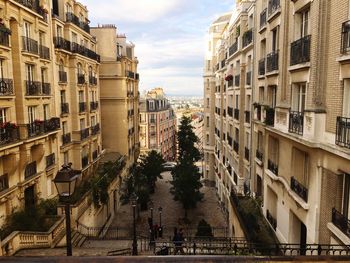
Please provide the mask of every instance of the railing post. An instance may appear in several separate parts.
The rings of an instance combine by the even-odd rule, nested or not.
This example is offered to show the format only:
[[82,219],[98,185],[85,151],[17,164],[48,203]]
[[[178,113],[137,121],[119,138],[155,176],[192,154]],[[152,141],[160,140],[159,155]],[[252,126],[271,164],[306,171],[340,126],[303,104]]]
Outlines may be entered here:
[[196,244],[194,241],[193,246],[193,255],[196,255]]
[[318,244],[318,255],[320,256],[322,252],[322,248],[320,244]]
[[235,242],[234,247],[234,254],[237,255],[237,244]]

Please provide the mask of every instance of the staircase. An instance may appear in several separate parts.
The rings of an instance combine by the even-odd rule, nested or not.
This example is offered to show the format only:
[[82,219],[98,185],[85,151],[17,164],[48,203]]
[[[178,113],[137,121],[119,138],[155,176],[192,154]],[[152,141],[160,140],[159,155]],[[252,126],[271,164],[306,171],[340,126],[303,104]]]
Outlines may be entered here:
[[87,239],[86,236],[85,236],[77,231],[74,230],[72,233],[72,246],[75,247],[81,247],[86,240]]

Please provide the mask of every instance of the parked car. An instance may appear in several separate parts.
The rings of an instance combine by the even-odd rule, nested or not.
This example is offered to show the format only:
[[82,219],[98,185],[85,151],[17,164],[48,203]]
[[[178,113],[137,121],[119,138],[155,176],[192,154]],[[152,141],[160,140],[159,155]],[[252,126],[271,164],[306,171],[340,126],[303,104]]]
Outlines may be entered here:
[[163,170],[166,171],[171,171],[175,168],[176,164],[175,162],[167,162],[162,165],[163,166]]

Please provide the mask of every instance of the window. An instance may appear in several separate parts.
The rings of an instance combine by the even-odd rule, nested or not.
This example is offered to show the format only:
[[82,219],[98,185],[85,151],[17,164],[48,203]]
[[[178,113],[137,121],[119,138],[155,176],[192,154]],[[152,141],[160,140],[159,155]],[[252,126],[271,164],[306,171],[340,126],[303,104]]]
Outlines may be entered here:
[[235,141],[238,142],[239,140],[239,129],[237,128],[235,128]]
[[46,83],[47,73],[47,72],[46,68],[41,68],[41,81],[42,83]]
[[91,126],[95,126],[96,124],[96,118],[97,117],[93,116],[91,118]]
[[0,124],[6,123],[7,121],[7,115],[6,113],[7,109],[5,108],[0,108]]
[[78,95],[79,97],[79,102],[84,102],[85,101],[84,96],[84,91],[79,91]]
[[258,131],[257,138],[257,148],[261,153],[263,150],[263,135],[261,131]]
[[63,121],[62,124],[62,130],[63,134],[67,134],[68,130],[68,126],[67,121]]
[[60,96],[62,105],[64,103],[66,103],[66,91],[62,90],[61,92],[60,90]]
[[239,95],[236,95],[235,98],[235,108],[238,109],[239,109]]
[[350,175],[348,174],[344,174],[343,179],[342,204],[342,214],[348,218],[349,218],[349,214],[350,210],[349,208],[350,202],[349,203],[350,187]]
[[4,60],[0,58],[0,79],[3,79],[4,77]]
[[23,26],[23,36],[27,38],[30,38],[31,36],[31,23],[30,23],[26,21],[24,21]]
[[277,87],[275,86],[269,86],[268,89],[268,102],[270,106],[270,107],[275,108],[276,106],[276,101],[277,91]]
[[301,20],[300,24],[300,28],[301,38],[306,36],[310,33],[308,33],[309,29],[309,24],[308,26],[309,20],[309,10],[306,10],[300,13],[300,20]]
[[60,72],[64,72],[64,64],[63,60],[60,60],[59,66],[59,70]]
[[308,153],[300,150],[296,148],[293,148],[292,153],[292,167],[293,175],[297,181],[301,183],[302,185],[307,186],[308,184]]
[[85,128],[85,119],[80,119],[80,130],[84,130]]
[[209,127],[210,126],[209,117],[210,116],[207,116],[206,125],[206,127]]
[[50,117],[50,115],[49,104],[44,104],[43,106],[44,120],[48,120]]
[[25,64],[26,73],[26,77],[28,82],[33,82],[34,80],[34,65],[30,64]]
[[305,82],[301,84],[295,84],[294,87],[292,97],[292,109],[293,111],[304,112],[305,108],[306,87],[306,86]]
[[63,33],[62,35],[62,27],[58,25],[57,24],[56,33],[57,37],[62,37]]
[[64,163],[66,166],[69,162],[69,152],[64,152],[63,155],[64,159],[63,157]]
[[9,188],[9,185],[8,174],[6,174],[1,176],[0,177],[0,191],[2,191]]
[[28,109],[28,119],[29,123],[34,123],[34,121],[36,118],[36,107],[34,106],[29,106]]
[[273,137],[269,137],[269,145],[268,153],[270,162],[271,161],[276,165],[278,165],[279,159],[279,143],[278,139],[277,139]]
[[39,34],[39,45],[45,45],[45,33],[40,31]]
[[278,33],[277,28],[276,28],[272,30],[272,51],[275,52],[278,48]]
[[77,72],[79,75],[83,74],[83,71],[81,63],[78,63],[77,66]]
[[259,93],[258,98],[259,96],[259,102],[262,103],[264,102],[264,86],[260,86],[259,89]]
[[345,79],[344,82],[344,86],[343,103],[343,117],[345,117],[350,118],[350,79]]
[[76,33],[72,32],[72,41],[73,43],[77,43],[78,42],[77,35]]
[[260,57],[261,58],[265,58],[266,54],[266,41],[264,38],[261,42],[260,47],[260,54],[261,52]]

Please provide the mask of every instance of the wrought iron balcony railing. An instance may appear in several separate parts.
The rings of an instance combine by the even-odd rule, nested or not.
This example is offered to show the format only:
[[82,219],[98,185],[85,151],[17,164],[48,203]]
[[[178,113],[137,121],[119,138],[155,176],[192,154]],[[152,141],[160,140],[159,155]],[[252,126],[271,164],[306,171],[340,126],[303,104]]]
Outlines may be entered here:
[[60,118],[54,117],[52,118],[44,121],[44,132],[52,132],[57,130],[60,129]]
[[6,126],[0,128],[0,145],[3,145],[15,142],[19,140],[19,127],[17,126],[11,125]]
[[275,13],[280,7],[280,0],[269,0],[268,5],[268,15],[269,17]]
[[265,8],[260,14],[260,29],[264,27],[265,25],[266,27],[267,21],[267,8]]
[[69,112],[69,103],[61,103],[61,114],[63,115],[64,114],[68,114]]
[[100,125],[98,124],[97,124],[91,127],[91,135],[95,135],[99,133],[100,129]]
[[26,91],[26,96],[40,96],[42,94],[41,83],[37,81],[25,81]]
[[243,48],[247,46],[253,42],[253,30],[251,29],[247,30],[249,31],[244,32],[242,39],[243,44]]
[[44,133],[44,121],[37,121],[27,124],[28,136],[29,138],[34,137],[40,135]]
[[306,202],[308,201],[308,189],[299,182],[297,180],[295,177],[291,177],[291,189],[300,197]]
[[47,21],[47,14],[46,10],[43,9],[40,5],[40,1],[38,0],[14,0],[17,2],[30,9],[43,17],[42,18],[46,23]]
[[291,50],[290,65],[294,65],[311,61],[310,60],[310,51],[311,35],[307,35],[309,36],[302,37],[302,38],[291,43]]
[[89,84],[92,85],[97,85],[97,78],[93,76],[89,76]]
[[[347,54],[350,50],[350,20],[345,22],[342,25],[341,45],[341,53],[343,54]],[[1,40],[1,36],[0,38]]]
[[338,116],[337,118],[336,131],[336,138],[335,143],[340,146],[343,147],[350,148],[350,118],[342,117]]
[[279,66],[279,55],[278,51],[274,51],[267,55],[267,62],[266,71],[269,72],[273,71],[278,70]]
[[234,119],[239,120],[239,111],[241,111],[237,108],[235,108],[234,111]]
[[35,160],[34,162],[32,162],[26,165],[25,170],[25,179],[26,179],[33,176],[37,174],[37,164]]
[[303,134],[304,115],[303,112],[294,111],[290,111],[289,118],[289,132],[301,135]]
[[98,106],[98,101],[94,101],[90,102],[90,111],[94,111],[97,110],[99,105]]
[[230,46],[229,51],[229,56],[231,56],[235,53],[237,52],[238,48],[238,41],[235,42],[235,43]]
[[262,162],[263,162],[263,152],[258,149],[256,149],[256,158]]
[[39,54],[40,58],[48,60],[50,60],[50,49],[48,47],[41,45],[39,45]]
[[265,75],[265,69],[266,67],[265,58],[263,58],[259,60],[258,65],[259,63],[258,68],[258,73],[260,76]]
[[86,128],[80,131],[81,139],[82,140],[83,140],[89,137],[90,136],[89,129],[90,128]]
[[55,153],[53,153],[47,156],[46,157],[46,168],[48,168],[54,165],[55,163]]
[[71,42],[61,37],[54,37],[54,42],[55,48],[66,50],[66,51],[71,52]]
[[38,43],[37,41],[28,37],[23,36],[22,38],[23,42],[23,51],[38,55],[39,54]]
[[50,96],[51,94],[51,84],[49,83],[41,83],[42,89],[42,95],[46,96]]
[[275,109],[270,107],[266,107],[265,112],[266,110],[266,113],[265,124],[270,126],[274,126],[275,113]]
[[334,208],[332,210],[332,223],[340,229],[343,233],[349,237],[350,237],[350,222],[349,218],[338,211]]
[[277,225],[277,221],[271,214],[267,208],[266,215],[266,217],[268,221],[274,230],[276,230]]
[[63,71],[59,71],[59,82],[63,83],[67,83],[67,72]]
[[87,21],[82,21],[73,13],[67,12],[66,15],[66,22],[70,22],[74,24],[85,31],[85,32],[90,33],[90,27]]
[[65,133],[67,134],[63,134],[62,137],[62,145],[65,145],[70,143],[71,141],[71,133]]
[[12,79],[8,79],[0,78],[0,96],[10,96],[14,95],[13,82],[13,80]]
[[269,170],[275,174],[276,175],[278,175],[278,165],[274,163],[274,162],[269,159],[268,160],[268,170]]

